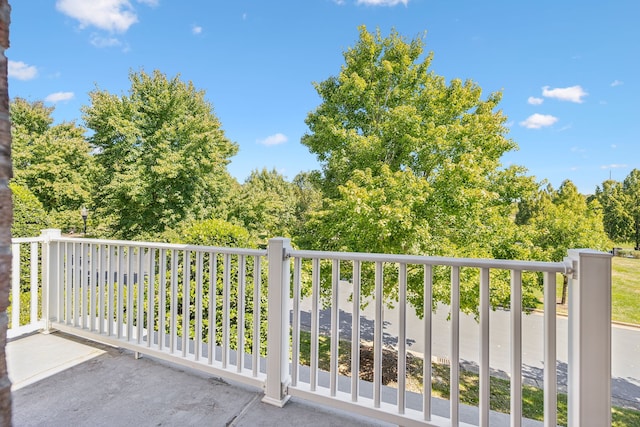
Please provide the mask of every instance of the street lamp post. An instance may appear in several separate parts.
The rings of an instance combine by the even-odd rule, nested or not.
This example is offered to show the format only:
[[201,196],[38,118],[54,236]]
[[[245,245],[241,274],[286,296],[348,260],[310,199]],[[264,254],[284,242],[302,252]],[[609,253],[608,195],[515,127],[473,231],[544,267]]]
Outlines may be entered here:
[[82,207],[81,210],[81,214],[83,221],[84,228],[83,233],[83,237],[86,236],[87,228],[87,224],[88,210],[86,207]]

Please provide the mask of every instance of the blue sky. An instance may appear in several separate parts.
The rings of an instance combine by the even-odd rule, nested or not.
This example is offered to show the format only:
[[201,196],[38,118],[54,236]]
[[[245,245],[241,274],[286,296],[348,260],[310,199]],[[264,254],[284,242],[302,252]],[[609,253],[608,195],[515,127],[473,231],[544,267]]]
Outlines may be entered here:
[[540,0],[535,2],[517,1],[373,0],[247,0],[225,1],[197,0],[12,0],[9,59],[9,95],[54,106],[56,122],[75,120],[82,125],[80,107],[89,103],[88,93],[96,87],[120,95],[129,90],[129,72],[158,70],[170,77],[177,75],[205,92],[229,139],[239,143],[240,153],[233,157],[228,170],[242,183],[253,169],[275,168],[291,180],[299,172],[320,168],[315,158],[299,140],[308,129],[303,120],[321,102],[311,83],[337,75],[343,62],[342,52],[357,42],[359,24],[387,35],[393,27],[408,40],[425,34],[426,50],[434,53],[431,70],[447,79],[472,79],[483,88],[485,96],[494,91],[504,92],[500,108],[508,117],[509,135],[521,148],[504,156],[503,163],[526,166],[530,174],[557,187],[568,178],[584,193],[592,193],[604,179],[623,180],[633,168],[640,168],[640,24],[640,3],[636,0],[613,0],[609,2]]

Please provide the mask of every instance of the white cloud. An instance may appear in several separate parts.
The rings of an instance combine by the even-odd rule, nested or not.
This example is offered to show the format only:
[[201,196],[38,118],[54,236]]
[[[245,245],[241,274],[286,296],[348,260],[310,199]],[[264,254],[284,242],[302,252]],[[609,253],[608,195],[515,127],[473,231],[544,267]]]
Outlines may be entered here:
[[120,40],[116,38],[112,37],[103,37],[96,34],[91,35],[90,43],[94,46],[100,48],[120,46],[122,44]]
[[55,103],[63,101],[67,101],[73,99],[74,97],[74,93],[72,92],[58,92],[48,95],[45,99],[46,102]]
[[584,91],[582,87],[578,85],[564,88],[556,88],[550,89],[549,86],[545,86],[542,88],[544,97],[553,98],[563,101],[568,101],[576,103],[580,103],[584,102],[582,98],[588,95],[588,93]]
[[140,3],[145,4],[152,7],[158,6],[159,2],[159,0],[136,0]]
[[[57,0],[56,5],[57,10],[79,21],[81,29],[91,26],[104,30],[121,33],[126,32],[130,26],[138,22],[138,18],[129,0],[102,0],[98,1],[76,0]],[[157,0],[147,0],[143,2],[151,5],[157,4]]]
[[612,144],[611,147],[612,149],[616,149],[617,147],[617,145],[616,144]]
[[530,116],[525,120],[519,123],[522,126],[531,129],[541,129],[539,128],[550,126],[557,122],[558,118],[551,115],[545,115],[536,113]]
[[31,66],[23,62],[19,61],[14,61],[8,60],[8,78],[15,78],[19,80],[30,80],[36,77],[38,72],[36,66]]
[[626,164],[611,164],[609,165],[603,165],[602,164],[601,169],[613,169],[622,168],[626,168],[629,166]]
[[405,6],[408,4],[409,0],[357,0],[356,4],[361,4],[375,6],[395,6],[399,4],[404,4]]
[[616,79],[617,80],[614,80],[611,84],[612,88],[613,87],[619,86],[624,84],[625,83],[621,81]]
[[192,33],[196,35],[200,34],[202,33],[203,29],[201,26],[195,25],[192,28]]
[[286,142],[287,142],[288,138],[284,134],[280,133],[275,134],[267,137],[261,140],[257,140],[257,143],[262,144],[260,145],[270,146],[282,144]]
[[528,98],[527,102],[532,105],[539,105],[543,103],[544,101],[544,99],[531,96],[531,97]]

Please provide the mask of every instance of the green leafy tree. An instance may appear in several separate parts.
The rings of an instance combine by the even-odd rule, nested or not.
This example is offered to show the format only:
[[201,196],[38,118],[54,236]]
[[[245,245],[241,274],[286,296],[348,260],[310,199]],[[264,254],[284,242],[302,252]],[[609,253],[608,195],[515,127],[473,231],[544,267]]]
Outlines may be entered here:
[[237,145],[226,138],[221,125],[203,91],[198,91],[191,82],[182,82],[178,76],[170,79],[156,70],[153,74],[130,72],[131,87],[127,95],[117,96],[97,88],[90,93],[91,105],[83,108],[83,118],[93,133],[90,140],[97,151],[95,157],[102,170],[96,181],[97,189],[93,202],[94,208],[98,215],[107,221],[110,235],[126,238],[158,235],[186,220],[207,218],[215,212],[222,209],[233,180],[226,169],[231,157],[237,153]]
[[296,205],[296,197],[294,185],[286,180],[283,175],[274,170],[269,171],[265,168],[260,171],[254,170],[246,180],[239,192],[238,197],[232,202],[233,206],[230,213],[231,217],[238,220],[246,228],[255,235],[260,237],[266,243],[265,239],[278,236],[290,237],[295,223]]
[[623,192],[626,196],[626,201],[627,211],[632,219],[632,224],[630,236],[635,241],[635,250],[640,250],[640,169],[633,169],[623,182]]
[[[310,131],[301,140],[318,158],[322,167],[320,181],[324,197],[323,207],[310,221],[304,242],[319,249],[351,250],[457,256],[502,257],[527,252],[526,246],[519,245],[520,237],[515,224],[516,203],[536,186],[521,167],[502,168],[500,159],[503,154],[516,148],[516,144],[506,137],[505,116],[497,108],[502,94],[494,92],[483,99],[481,88],[471,80],[452,79],[449,83],[430,70],[432,54],[423,55],[423,38],[407,41],[394,30],[385,38],[378,31],[371,33],[361,25],[358,43],[344,53],[345,63],[338,74],[314,85],[323,102],[305,119]],[[465,311],[474,311],[477,306],[477,286],[464,287],[462,298]],[[508,305],[508,292],[496,293],[505,297],[495,305]],[[419,306],[421,290],[417,284],[413,292]],[[447,301],[443,293],[434,297]],[[391,287],[388,296],[393,298]]]
[[[578,192],[577,187],[570,181],[566,179],[556,191],[551,185],[538,193],[534,199],[526,201],[527,209],[526,219],[520,219],[522,226],[527,228],[533,248],[532,253],[537,259],[551,261],[561,261],[566,255],[568,249],[575,248],[589,248],[601,250],[605,250],[610,247],[611,243],[604,230],[602,208],[596,199],[588,203],[586,198]],[[567,278],[565,276],[563,288],[562,304],[566,299]]]
[[322,203],[321,176],[317,170],[310,172],[300,172],[294,179],[292,183],[295,196],[295,222],[292,234],[294,244],[298,245],[307,246],[304,240],[306,234],[304,231],[311,216],[321,209]]
[[14,209],[13,212],[13,221],[11,229],[11,233],[12,237],[32,237],[39,236],[42,230],[48,227],[47,214],[38,198],[26,187],[13,182],[9,184],[12,193]]
[[636,250],[640,250],[640,169],[633,169],[623,182],[612,180],[603,181],[602,186],[597,186],[595,197],[602,206],[604,218],[604,226],[607,233],[610,238],[615,241],[634,241]]
[[72,122],[65,122],[54,126],[51,116],[54,108],[46,107],[41,101],[29,102],[20,98],[15,98],[10,105],[14,143],[12,147],[15,169],[14,183],[25,186],[38,198],[46,212],[50,214],[52,224],[66,230],[74,228],[80,220],[79,209],[90,201],[92,190],[91,183],[96,170],[90,146],[84,136],[86,130]]
[[615,241],[623,241],[628,239],[631,230],[632,218],[626,207],[626,196],[623,191],[622,183],[614,180],[605,180],[602,185],[596,188],[595,197],[603,208],[603,224],[609,238]]

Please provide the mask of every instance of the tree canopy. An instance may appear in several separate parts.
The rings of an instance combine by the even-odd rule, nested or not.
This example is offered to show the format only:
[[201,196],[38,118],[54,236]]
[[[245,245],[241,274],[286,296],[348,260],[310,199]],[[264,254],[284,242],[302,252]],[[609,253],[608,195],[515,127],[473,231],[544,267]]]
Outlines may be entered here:
[[[493,93],[483,100],[481,88],[474,82],[455,79],[449,83],[429,69],[433,54],[424,55],[424,40],[420,37],[408,42],[394,30],[386,38],[378,31],[371,33],[361,25],[357,44],[344,53],[345,62],[339,74],[314,85],[323,102],[305,119],[310,131],[301,140],[320,160],[322,167],[321,187],[325,196],[325,208],[315,218],[313,233],[318,235],[320,224],[336,224],[334,209],[350,197],[361,204],[374,203],[366,209],[353,209],[344,221],[362,224],[386,224],[366,219],[367,212],[382,216],[391,212],[404,201],[409,201],[400,215],[422,231],[403,234],[403,242],[396,233],[373,232],[380,239],[393,235],[394,242],[375,244],[344,235],[329,239],[329,229],[321,245],[331,243],[329,249],[369,250],[384,247],[391,251],[455,255],[468,254],[470,232],[474,235],[483,227],[490,231],[498,225],[506,226],[504,218],[513,214],[513,202],[536,186],[521,167],[503,168],[499,160],[504,153],[517,148],[516,143],[507,138],[506,118],[497,107],[502,94]],[[386,207],[380,206],[382,194],[392,200],[395,185],[402,186],[403,195]],[[479,253],[491,255],[490,245],[484,242]],[[357,196],[357,192],[369,194],[365,197]]]
[[84,121],[93,132],[89,140],[97,150],[95,156],[101,170],[96,179],[97,189],[93,199],[94,208],[108,223],[111,235],[127,238],[158,234],[184,220],[203,219],[219,209],[233,180],[226,169],[231,157],[237,153],[237,144],[227,139],[211,104],[205,100],[203,91],[196,90],[191,82],[185,83],[177,76],[170,79],[157,70],[150,75],[143,71],[130,73],[131,87],[127,95],[116,96],[98,88],[89,93],[92,104],[83,108]]
[[604,218],[604,226],[606,231],[610,238],[616,241],[634,241],[636,250],[640,250],[640,169],[634,169],[629,174],[622,182],[611,180],[604,181],[601,186],[597,186],[595,196],[602,206]]
[[291,237],[295,223],[296,207],[296,196],[294,185],[286,180],[284,176],[274,169],[270,170],[264,168],[260,170],[254,170],[245,181],[235,199],[231,203],[230,217],[240,222],[247,229],[263,240],[273,237],[280,236]]
[[[506,118],[498,108],[502,94],[492,93],[483,98],[482,90],[474,81],[454,79],[449,82],[430,70],[432,54],[425,54],[423,37],[407,41],[394,30],[384,38],[378,29],[374,34],[361,25],[357,43],[344,53],[345,62],[338,75],[314,84],[322,103],[305,119],[310,131],[301,140],[319,159],[322,169],[319,181],[324,197],[323,206],[308,222],[306,241],[317,249],[458,256],[503,257],[523,253],[519,232],[514,220],[518,201],[535,192],[537,185],[521,166],[503,167],[500,160],[503,154],[518,147],[507,135]],[[476,289],[469,288],[469,295],[462,295],[471,311],[477,299]],[[504,306],[508,301],[495,301]]]
[[84,137],[85,129],[72,122],[65,122],[54,126],[52,116],[53,108],[44,106],[43,102],[30,102],[20,98],[15,98],[10,105],[13,138],[12,153],[15,171],[13,181],[28,188],[38,198],[46,212],[72,211],[79,218],[77,211],[90,200],[92,191],[90,177],[96,172],[90,146]]

